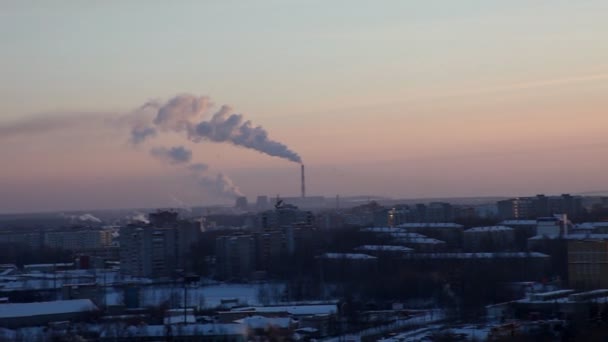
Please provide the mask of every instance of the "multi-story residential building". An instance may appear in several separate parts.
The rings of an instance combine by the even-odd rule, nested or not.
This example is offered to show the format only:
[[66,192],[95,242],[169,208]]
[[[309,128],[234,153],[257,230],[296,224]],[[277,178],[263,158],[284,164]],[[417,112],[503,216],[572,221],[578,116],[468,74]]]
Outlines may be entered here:
[[75,251],[85,251],[108,247],[112,244],[112,230],[96,229],[81,229],[79,230],[72,230],[50,231],[44,233],[44,245],[53,248],[57,248]]
[[37,249],[41,248],[43,244],[44,236],[41,232],[34,231],[30,232],[22,232],[8,231],[0,233],[0,244],[15,244],[29,247],[33,249]]
[[602,234],[592,234],[588,235],[568,236],[567,249],[568,247],[568,271],[569,285],[574,288],[579,289],[603,289],[608,288],[608,235]]
[[525,197],[509,199],[497,202],[498,212],[499,216],[503,219],[534,219],[538,217],[544,217],[556,214],[566,214],[571,217],[577,217],[583,213],[584,209],[582,203],[582,197],[564,194],[560,196],[552,196],[538,195],[534,197]]
[[258,227],[262,230],[272,230],[281,228],[287,226],[312,227],[314,224],[314,215],[309,211],[299,210],[296,206],[288,204],[284,204],[282,205],[277,205],[274,210],[264,211],[258,215]]
[[132,225],[130,225],[122,228],[120,232],[121,264],[121,272],[126,275],[155,278],[172,276],[176,269],[176,256],[175,251],[176,237],[175,230],[170,228],[160,228]]
[[255,240],[253,236],[249,235],[240,235],[236,236],[221,236],[216,239],[216,274],[219,279],[249,279],[255,269]]
[[192,246],[198,242],[200,231],[200,222],[180,221],[176,212],[170,211],[159,211],[149,215],[150,225],[131,225],[121,228],[119,240],[120,247],[121,273],[129,275],[154,278],[175,276],[189,267],[188,259]]

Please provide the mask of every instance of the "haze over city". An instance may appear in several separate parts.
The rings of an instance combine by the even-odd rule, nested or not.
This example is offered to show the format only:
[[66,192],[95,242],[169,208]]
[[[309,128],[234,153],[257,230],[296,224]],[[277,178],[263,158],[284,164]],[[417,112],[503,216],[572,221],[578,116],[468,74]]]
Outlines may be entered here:
[[[299,155],[307,169],[307,193],[328,196],[375,195],[399,198],[493,196],[575,193],[605,190],[607,182],[608,145],[607,136],[608,47],[605,42],[607,2],[595,1],[434,2],[389,1],[383,4],[349,1],[326,9],[319,0],[288,4],[277,1],[249,2],[184,2],[179,6],[162,2],[93,5],[74,1],[39,3],[8,1],[0,4],[0,75],[0,154],[3,160],[0,175],[0,210],[7,212],[170,206],[177,200],[190,205],[233,203],[236,192],[250,196],[299,195]],[[181,121],[153,122],[173,99],[188,99],[188,126]],[[235,113],[243,116],[226,137],[216,131],[212,117],[225,105],[231,106],[223,118]],[[144,126],[155,130],[155,136],[133,144],[133,130]],[[169,159],[172,152],[181,153],[181,162]],[[200,127],[206,121],[210,131]]]

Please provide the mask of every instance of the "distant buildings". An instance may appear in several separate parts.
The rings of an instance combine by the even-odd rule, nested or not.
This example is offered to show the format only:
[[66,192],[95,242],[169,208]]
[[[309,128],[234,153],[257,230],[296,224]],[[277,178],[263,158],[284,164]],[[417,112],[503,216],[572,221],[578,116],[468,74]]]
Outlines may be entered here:
[[235,208],[243,211],[247,211],[249,208],[247,197],[243,196],[239,197],[237,197],[235,204]]
[[129,225],[120,229],[120,251],[121,273],[133,276],[157,278],[162,277],[169,277],[179,270],[183,270],[187,265],[187,259],[191,246],[197,242],[200,232],[200,226],[195,222],[178,221],[176,212],[158,212],[150,215],[150,225]]
[[50,231],[44,233],[44,245],[53,248],[57,248],[75,251],[84,251],[108,247],[112,244],[112,231],[103,229],[79,229],[77,230],[72,230]]
[[584,211],[582,197],[564,194],[560,196],[552,196],[538,195],[534,197],[525,197],[515,198],[499,201],[497,203],[499,217],[502,219],[534,219],[538,217],[544,217],[556,214],[565,214],[571,217],[579,217]]
[[258,228],[265,231],[277,229],[287,226],[310,227],[314,226],[314,216],[311,211],[300,210],[297,206],[289,204],[280,204],[275,207],[275,210],[269,210],[258,214]]
[[445,222],[443,223],[405,223],[397,226],[400,228],[404,228],[408,232],[422,234],[429,237],[443,241],[446,243],[448,247],[458,247],[462,246],[462,241],[464,226],[456,223]]
[[12,244],[26,246],[33,249],[38,249],[42,247],[44,243],[44,236],[42,232],[35,231],[29,232],[8,231],[0,233],[0,244]]

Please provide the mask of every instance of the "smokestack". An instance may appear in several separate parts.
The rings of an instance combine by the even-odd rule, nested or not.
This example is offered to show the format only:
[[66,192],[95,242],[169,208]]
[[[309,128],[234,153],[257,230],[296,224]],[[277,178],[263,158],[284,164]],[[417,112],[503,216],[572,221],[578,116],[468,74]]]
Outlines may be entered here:
[[303,199],[306,195],[305,186],[305,171],[304,164],[301,164],[301,196]]

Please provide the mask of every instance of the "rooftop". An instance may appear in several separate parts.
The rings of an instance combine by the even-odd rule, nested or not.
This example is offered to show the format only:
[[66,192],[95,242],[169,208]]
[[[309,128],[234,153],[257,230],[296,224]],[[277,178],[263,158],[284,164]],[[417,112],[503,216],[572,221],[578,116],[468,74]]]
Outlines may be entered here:
[[483,227],[476,227],[463,231],[466,233],[482,232],[499,231],[513,231],[513,228],[508,227],[504,226],[487,226]]
[[399,242],[401,243],[412,244],[445,244],[445,242],[437,239],[425,237],[399,237],[393,240]]
[[538,221],[534,220],[506,220],[501,222],[500,221],[500,225],[512,226],[513,225],[517,226],[520,225],[536,225]]
[[366,228],[362,228],[361,231],[364,232],[383,233],[393,233],[404,232],[406,231],[402,228],[386,227],[370,227]]
[[405,246],[391,245],[363,245],[361,246],[356,248],[357,251],[376,251],[397,252],[412,252],[413,250],[412,248],[404,247]]
[[458,224],[454,223],[404,223],[399,225],[396,227],[403,228],[463,228],[463,225]]
[[378,259],[375,257],[370,255],[358,253],[326,253],[320,256],[319,257],[319,258],[328,259],[350,259],[367,260]]
[[417,253],[407,254],[402,258],[409,259],[500,259],[543,258],[549,258],[549,255],[536,252],[499,252],[495,253]]
[[90,299],[77,299],[75,300],[68,300],[44,302],[24,303],[16,303],[0,304],[0,318],[11,318],[35,316],[63,314],[68,313],[87,312],[99,310]]
[[253,311],[266,313],[285,312],[292,315],[297,316],[320,315],[332,314],[337,313],[337,304],[320,304],[318,305],[306,305],[284,306],[271,306],[253,307],[249,307],[234,309],[231,311]]
[[608,234],[570,234],[566,235],[561,235],[563,236],[555,235],[549,235],[551,236],[543,235],[537,235],[530,238],[527,240],[536,240],[551,239],[555,239],[578,240],[608,240]]

